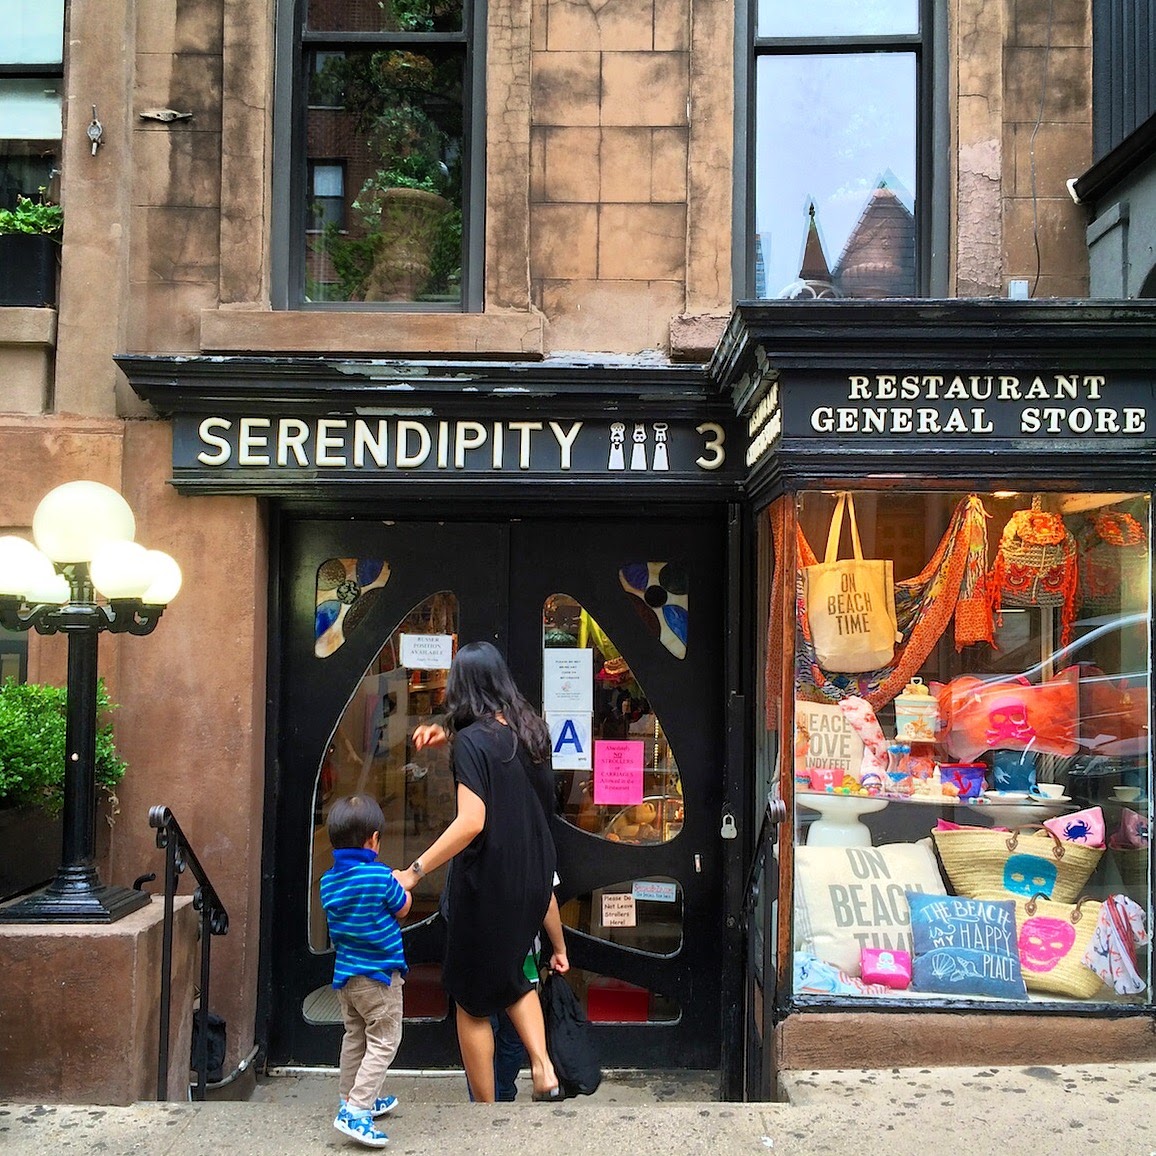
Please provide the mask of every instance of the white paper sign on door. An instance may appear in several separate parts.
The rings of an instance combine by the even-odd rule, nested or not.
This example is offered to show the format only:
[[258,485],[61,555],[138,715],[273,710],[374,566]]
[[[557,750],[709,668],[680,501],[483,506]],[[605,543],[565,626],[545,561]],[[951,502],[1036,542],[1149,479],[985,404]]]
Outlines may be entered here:
[[564,711],[548,711],[545,716],[551,735],[552,766],[554,770],[590,770],[592,766],[592,713],[588,712],[578,714]]
[[634,896],[629,893],[602,893],[601,902],[602,927],[636,927],[636,909]]
[[446,634],[409,634],[403,633],[400,637],[400,665],[408,669],[427,670],[448,670],[452,662],[454,636]]
[[543,651],[543,712],[558,712],[593,713],[593,650],[585,648],[548,648]]

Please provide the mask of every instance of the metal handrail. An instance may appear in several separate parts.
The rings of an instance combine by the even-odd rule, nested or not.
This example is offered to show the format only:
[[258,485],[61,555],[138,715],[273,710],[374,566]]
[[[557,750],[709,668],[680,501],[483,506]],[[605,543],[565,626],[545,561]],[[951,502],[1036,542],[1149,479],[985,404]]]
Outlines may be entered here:
[[[156,829],[156,846],[166,852],[165,864],[160,1023],[158,1050],[157,1101],[164,1101],[167,1096],[171,1018],[171,984],[174,902],[179,876],[188,866],[198,885],[193,895],[193,907],[201,913],[200,997],[196,1014],[197,1052],[194,1062],[198,1076],[192,1099],[200,1101],[205,1100],[209,1017],[210,944],[212,936],[227,934],[229,921],[227,912],[176,819],[166,806],[153,806],[149,812],[149,826]],[[138,885],[156,875],[151,875],[136,881]]]

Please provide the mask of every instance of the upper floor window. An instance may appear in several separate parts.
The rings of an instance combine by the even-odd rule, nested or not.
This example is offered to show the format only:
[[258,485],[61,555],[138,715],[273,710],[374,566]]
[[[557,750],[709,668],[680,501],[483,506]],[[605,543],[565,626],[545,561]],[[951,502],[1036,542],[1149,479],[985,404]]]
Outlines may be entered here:
[[404,308],[464,308],[463,273],[472,164],[468,99],[473,77],[472,8],[459,0],[297,0],[295,19],[294,113],[289,214],[288,305],[336,304]]
[[61,105],[64,0],[11,0],[5,8],[3,26],[0,30],[0,208],[14,208],[18,194],[37,199],[39,189],[47,187],[59,165],[62,121]]
[[799,4],[792,0],[756,0],[754,37],[753,202],[749,210],[748,290],[763,298],[850,297],[907,297],[929,293],[928,275],[931,96],[928,24],[932,6],[923,0],[832,0],[823,4]]

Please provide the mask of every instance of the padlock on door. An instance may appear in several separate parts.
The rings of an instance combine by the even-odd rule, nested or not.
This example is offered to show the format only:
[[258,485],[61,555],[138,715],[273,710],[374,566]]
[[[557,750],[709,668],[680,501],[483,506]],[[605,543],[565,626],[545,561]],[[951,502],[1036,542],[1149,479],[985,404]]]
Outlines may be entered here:
[[723,839],[731,840],[738,837],[738,832],[734,817],[730,812],[724,812],[722,819],[722,824],[720,834]]

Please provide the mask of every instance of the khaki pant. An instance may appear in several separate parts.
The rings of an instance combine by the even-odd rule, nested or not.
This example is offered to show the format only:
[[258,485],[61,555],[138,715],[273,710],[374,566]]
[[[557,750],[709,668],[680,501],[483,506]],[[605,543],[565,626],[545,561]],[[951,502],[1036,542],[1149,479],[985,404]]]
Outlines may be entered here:
[[351,977],[338,993],[345,1029],[340,1059],[339,1095],[353,1112],[364,1112],[372,1108],[380,1094],[384,1078],[401,1042],[403,1006],[402,991],[404,981],[399,972],[393,972],[390,985],[362,976]]

